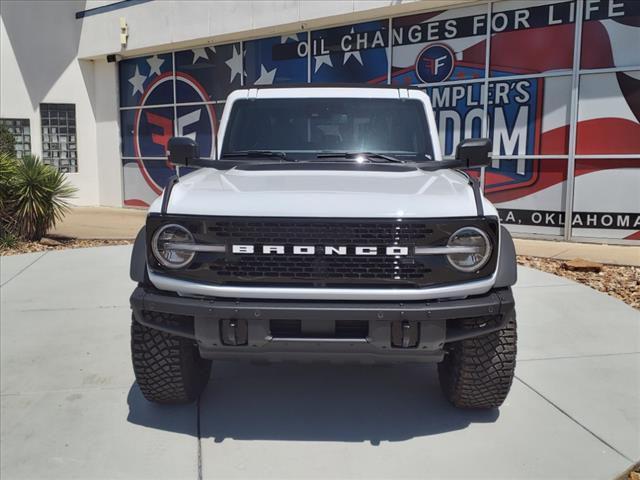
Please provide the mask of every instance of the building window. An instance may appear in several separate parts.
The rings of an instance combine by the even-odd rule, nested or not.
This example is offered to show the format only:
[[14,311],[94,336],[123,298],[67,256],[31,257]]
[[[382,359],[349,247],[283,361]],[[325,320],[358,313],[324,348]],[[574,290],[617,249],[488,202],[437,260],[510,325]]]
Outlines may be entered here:
[[20,158],[31,153],[31,140],[30,123],[29,119],[0,119],[0,125],[4,126],[13,134],[15,141],[15,150],[17,158]]
[[77,152],[75,104],[40,104],[42,136],[42,158],[44,162],[53,166],[64,172],[77,172]]

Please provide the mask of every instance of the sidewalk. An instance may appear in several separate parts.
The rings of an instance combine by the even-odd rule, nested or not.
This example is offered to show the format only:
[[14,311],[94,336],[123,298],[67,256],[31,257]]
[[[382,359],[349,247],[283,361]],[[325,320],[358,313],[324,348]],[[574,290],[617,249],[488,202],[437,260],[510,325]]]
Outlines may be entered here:
[[49,233],[55,235],[84,239],[134,239],[140,229],[144,225],[146,216],[146,209],[119,208],[105,207],[73,207],[72,211]]
[[[146,210],[123,208],[95,207],[75,207],[67,217],[50,233],[82,239],[134,239],[137,233],[145,223]],[[517,253],[521,255],[568,260],[578,258],[607,264],[640,266],[640,246],[603,245],[540,240],[515,239]]]

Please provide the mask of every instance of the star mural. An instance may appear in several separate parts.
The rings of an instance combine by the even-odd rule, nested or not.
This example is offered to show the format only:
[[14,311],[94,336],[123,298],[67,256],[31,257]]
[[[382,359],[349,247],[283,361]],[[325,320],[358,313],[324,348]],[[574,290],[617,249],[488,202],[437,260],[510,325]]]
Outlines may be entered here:
[[[353,57],[361,65],[363,65],[362,57],[361,56],[360,51],[356,50],[357,51],[346,51],[344,54],[343,65],[346,64],[349,59]],[[350,31],[351,35],[355,33],[355,29],[352,27]]]
[[235,45],[233,48],[233,52],[232,57],[224,63],[229,67],[230,71],[230,82],[234,81],[236,76],[242,76],[242,54],[238,48],[237,51]]
[[261,68],[261,72],[259,77],[254,83],[254,85],[268,85],[273,84],[275,75],[277,70],[277,67],[269,71],[262,65]]
[[315,62],[314,73],[318,72],[321,66],[326,65],[330,66],[328,67],[333,67],[333,62],[332,64],[331,58],[329,54],[325,54],[327,55],[320,55],[315,57]]
[[135,68],[135,73],[132,77],[128,79],[129,83],[133,86],[132,96],[135,96],[138,91],[141,95],[144,91],[144,83],[147,77],[140,74],[137,64]]
[[149,76],[153,75],[151,74],[160,75],[161,73],[161,67],[165,61],[165,60],[158,57],[158,55],[154,55],[146,60],[148,64],[150,69]]
[[298,34],[289,34],[280,37],[280,41],[281,43],[285,43],[290,39],[294,41],[294,42],[298,42]]
[[191,50],[193,53],[193,59],[192,63],[194,64],[201,58],[208,60],[208,56],[206,50],[207,49],[203,47],[201,48],[196,48]]

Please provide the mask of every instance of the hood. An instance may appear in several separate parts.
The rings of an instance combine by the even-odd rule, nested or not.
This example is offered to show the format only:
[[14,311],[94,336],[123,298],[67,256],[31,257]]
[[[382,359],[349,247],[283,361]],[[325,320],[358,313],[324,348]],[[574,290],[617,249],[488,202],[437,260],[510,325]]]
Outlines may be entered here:
[[[226,171],[204,168],[182,177],[173,189],[167,209],[168,214],[279,217],[371,218],[427,218],[477,216],[477,212],[472,188],[463,174],[450,170],[427,172],[420,170],[401,171],[287,170],[242,170],[234,168]],[[495,208],[484,199],[485,215],[497,215]],[[150,212],[160,212],[161,202],[161,196],[151,205]]]

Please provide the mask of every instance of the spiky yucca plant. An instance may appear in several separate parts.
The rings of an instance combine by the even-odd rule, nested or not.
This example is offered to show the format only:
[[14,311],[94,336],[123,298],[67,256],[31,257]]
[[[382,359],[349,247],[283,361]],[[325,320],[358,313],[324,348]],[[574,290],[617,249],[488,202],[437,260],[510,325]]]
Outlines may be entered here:
[[15,181],[15,175],[17,164],[15,157],[8,154],[0,152],[0,208],[3,208],[5,202],[9,201]]
[[15,183],[15,174],[17,166],[17,162],[14,157],[7,153],[0,152],[0,237],[15,234],[15,220],[13,212]]
[[63,173],[51,166],[43,163],[35,156],[29,155],[17,160],[14,175],[12,198],[11,199],[16,231],[19,236],[27,240],[40,240],[69,210],[70,205],[67,200],[73,197],[77,189],[68,183]]

